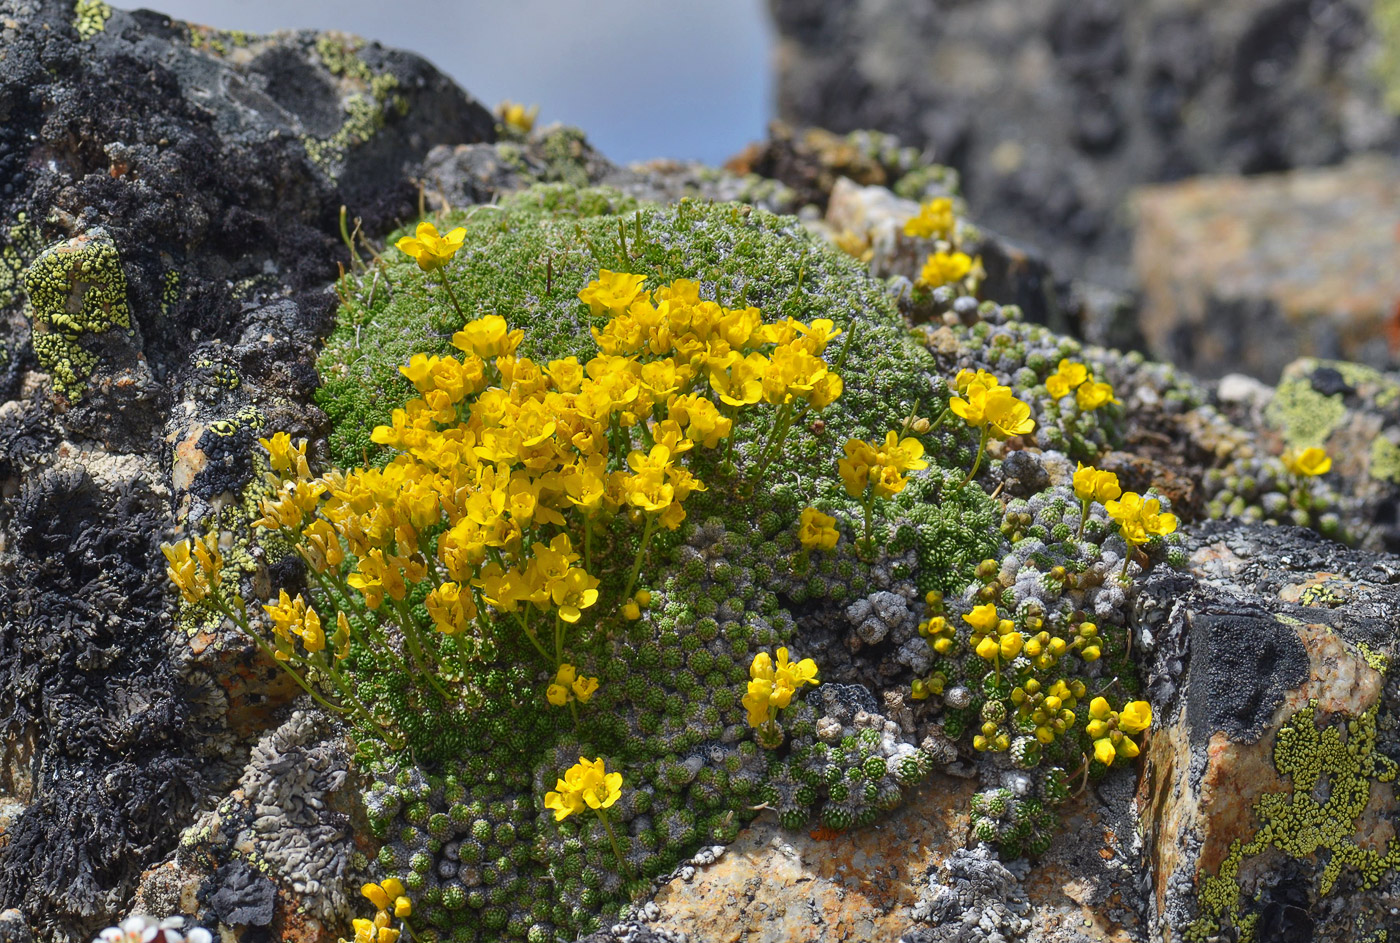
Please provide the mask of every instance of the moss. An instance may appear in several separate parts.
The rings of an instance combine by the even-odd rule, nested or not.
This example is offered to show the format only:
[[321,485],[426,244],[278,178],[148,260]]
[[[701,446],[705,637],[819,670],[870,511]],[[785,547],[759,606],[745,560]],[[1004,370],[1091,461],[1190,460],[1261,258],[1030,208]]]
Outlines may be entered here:
[[1250,931],[1258,913],[1244,913],[1238,877],[1242,860],[1274,848],[1295,859],[1318,858],[1325,862],[1316,887],[1319,898],[1330,894],[1344,869],[1354,872],[1361,888],[1370,888],[1400,866],[1400,841],[1392,837],[1383,853],[1361,847],[1357,834],[1358,820],[1370,801],[1373,784],[1394,782],[1399,771],[1394,761],[1376,750],[1378,705],[1356,717],[1339,718],[1320,728],[1315,701],[1295,714],[1278,733],[1273,756],[1277,772],[1293,781],[1290,791],[1264,794],[1254,802],[1253,812],[1261,827],[1249,842],[1235,841],[1216,875],[1206,877],[1199,886],[1200,917],[1184,933],[1187,940],[1203,941],[1220,932],[1226,924],[1238,928],[1241,941],[1255,939]]
[[107,21],[112,15],[112,8],[106,3],[101,0],[77,0],[74,9],[72,24],[81,39],[86,41],[104,30]]
[[1307,377],[1282,380],[1265,411],[1265,419],[1278,430],[1290,446],[1301,448],[1324,445],[1327,438],[1343,421],[1346,411],[1341,394],[1324,395],[1316,391]]

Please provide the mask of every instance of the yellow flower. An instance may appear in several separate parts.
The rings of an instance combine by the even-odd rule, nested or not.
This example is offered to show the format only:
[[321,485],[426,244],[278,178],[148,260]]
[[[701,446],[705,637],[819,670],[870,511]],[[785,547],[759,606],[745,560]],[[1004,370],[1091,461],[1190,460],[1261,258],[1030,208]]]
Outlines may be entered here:
[[554,811],[556,822],[586,807],[596,810],[609,808],[620,798],[622,779],[620,772],[607,773],[602,757],[591,761],[580,756],[579,762],[566,771],[564,778],[557,780],[555,790],[547,793],[544,800],[545,807]]
[[463,329],[452,336],[451,343],[457,348],[475,355],[484,359],[513,354],[523,338],[523,330],[509,331],[506,319],[498,315],[488,315],[464,325]]
[[1059,364],[1056,372],[1047,378],[1046,387],[1051,396],[1058,399],[1064,396],[1084,383],[1088,378],[1088,371],[1084,364],[1062,359]]
[[168,562],[167,575],[180,591],[185,602],[193,604],[200,602],[212,591],[220,586],[223,560],[218,544],[218,534],[211,533],[207,537],[183,540],[173,545],[162,545],[161,549]]
[[883,448],[879,449],[876,456],[878,464],[902,472],[928,468],[928,463],[922,460],[924,446],[917,438],[909,437],[900,440],[896,432],[890,430],[886,435]]
[[1165,536],[1172,533],[1177,529],[1178,520],[1174,514],[1160,512],[1160,500],[1153,498],[1145,499],[1134,491],[1122,495],[1121,500],[1111,500],[1105,503],[1105,507],[1111,518],[1119,524],[1122,535],[1130,544],[1138,545],[1148,542],[1153,536]]
[[1114,397],[1112,386],[1106,382],[1095,381],[1091,378],[1076,390],[1076,402],[1080,412],[1089,412],[1109,403],[1117,404],[1121,402]]
[[1115,473],[1099,470],[1091,466],[1085,466],[1079,463],[1073,477],[1074,494],[1083,502],[1097,500],[1101,503],[1116,499],[1123,493]]
[[599,594],[597,587],[600,581],[580,568],[570,568],[562,580],[555,583],[551,590],[551,596],[560,616],[565,622],[572,623],[578,622],[582,614],[581,610],[591,607],[597,601]]
[[929,255],[920,273],[918,283],[926,287],[934,288],[958,282],[965,278],[972,270],[973,260],[965,253],[959,251],[951,252],[940,251]]
[[1310,447],[1300,451],[1293,449],[1286,450],[1281,457],[1284,464],[1288,471],[1298,477],[1313,477],[1323,475],[1330,471],[1333,461],[1323,448],[1315,447]]
[[589,305],[592,314],[597,317],[608,315],[617,316],[624,315],[633,302],[643,295],[641,287],[647,276],[604,270],[599,270],[599,276],[578,293],[579,300]]
[[808,506],[801,514],[798,533],[801,544],[807,550],[818,549],[829,550],[835,547],[840,537],[835,527],[835,518]]
[[466,235],[466,229],[461,227],[452,230],[445,236],[441,236],[432,223],[425,221],[418,223],[414,237],[405,236],[399,239],[395,244],[398,249],[413,257],[422,271],[432,271],[446,266],[463,245]]
[[906,221],[903,228],[904,234],[915,238],[926,238],[945,239],[951,236],[955,223],[952,199],[945,197],[936,197],[922,204],[918,214]]
[[971,612],[962,616],[963,620],[980,634],[989,633],[996,629],[1000,621],[995,604],[988,603],[974,607]]
[[507,100],[500,103],[497,107],[497,113],[502,123],[506,128],[519,134],[528,134],[533,128],[538,114],[539,108],[538,104],[527,106]]
[[1119,728],[1130,734],[1139,733],[1151,726],[1152,719],[1152,711],[1149,703],[1145,701],[1134,701],[1127,704],[1118,714]]

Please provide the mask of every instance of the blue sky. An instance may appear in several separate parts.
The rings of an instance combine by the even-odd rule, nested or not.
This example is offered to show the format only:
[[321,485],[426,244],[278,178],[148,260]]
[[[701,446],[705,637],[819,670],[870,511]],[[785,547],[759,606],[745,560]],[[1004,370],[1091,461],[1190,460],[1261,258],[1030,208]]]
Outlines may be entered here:
[[417,0],[413,2],[333,0],[147,0],[173,17],[220,28],[262,32],[283,28],[335,28],[413,50],[428,58],[489,107],[504,98],[541,105],[540,121],[562,121],[582,127],[605,154],[619,163],[661,156],[718,163],[764,133],[772,105],[771,28],[763,0]]

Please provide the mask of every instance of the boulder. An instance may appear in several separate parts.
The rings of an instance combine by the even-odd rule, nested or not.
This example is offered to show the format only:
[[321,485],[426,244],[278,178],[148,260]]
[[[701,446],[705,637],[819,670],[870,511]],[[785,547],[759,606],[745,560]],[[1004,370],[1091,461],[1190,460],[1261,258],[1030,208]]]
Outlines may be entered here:
[[1395,366],[1400,348],[1400,275],[1393,264],[1400,241],[1394,222],[1400,209],[1400,164],[1383,157],[1366,155],[1335,168],[1300,170],[1249,177],[1205,177],[1142,188],[1135,193],[1134,264],[1142,295],[1140,326],[1153,353],[1208,379],[1235,371],[1276,383],[1284,367],[1299,355],[1356,362],[1382,369]]
[[292,693],[248,643],[217,627],[174,624],[159,547],[179,521],[201,529],[253,477],[247,449],[268,425],[310,430],[323,422],[311,402],[313,345],[330,323],[336,262],[351,262],[341,235],[340,207],[354,208],[345,228],[374,232],[414,211],[416,164],[433,145],[491,141],[495,126],[490,114],[423,59],[343,34],[302,32],[260,37],[196,27],[150,11],[124,12],[97,1],[5,0],[0,3],[0,472],[4,480],[0,721],[7,744],[0,900],[23,911],[41,940],[84,941],[128,909],[141,874],[173,850],[194,809],[235,785],[253,742]]

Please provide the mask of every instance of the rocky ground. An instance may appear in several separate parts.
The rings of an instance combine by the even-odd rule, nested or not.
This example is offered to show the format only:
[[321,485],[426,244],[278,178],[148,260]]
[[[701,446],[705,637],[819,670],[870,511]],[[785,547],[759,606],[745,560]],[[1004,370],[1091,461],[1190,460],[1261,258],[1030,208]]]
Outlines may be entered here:
[[[958,176],[884,135],[774,137],[725,170],[667,163],[617,168],[572,129],[509,130],[422,59],[336,33],[243,36],[67,0],[0,0],[0,629],[0,718],[6,742],[0,789],[0,940],[85,940],[128,914],[180,915],[239,940],[334,941],[364,909],[357,892],[399,840],[376,835],[364,797],[388,792],[357,759],[349,736],[227,625],[189,620],[168,586],[159,545],[189,525],[217,523],[236,536],[226,551],[265,593],[293,576],[248,533],[257,438],[278,429],[311,439],[317,459],[356,455],[368,431],[347,421],[386,410],[412,266],[375,268],[346,304],[336,271],[425,209],[464,213],[476,243],[468,272],[522,259],[563,283],[595,268],[593,237],[635,224],[661,266],[683,268],[703,252],[712,285],[750,285],[756,299],[846,311],[881,340],[848,367],[850,410],[829,420],[872,428],[879,397],[943,396],[958,368],[990,368],[1028,392],[1062,355],[1094,363],[1124,402],[1102,423],[1034,398],[1039,432],[994,453],[969,505],[909,504],[910,537],[855,596],[838,560],[811,585],[782,587],[791,632],[821,652],[826,686],[806,709],[817,726],[871,734],[891,760],[918,754],[935,770],[874,823],[846,830],[834,814],[792,830],[768,810],[718,843],[691,830],[685,855],[594,940],[902,939],[912,941],[1382,940],[1400,903],[1400,842],[1395,838],[1400,578],[1400,377],[1339,360],[1260,358],[1282,377],[1275,387],[1236,375],[1216,384],[1111,348],[1134,330],[1118,301],[1056,278],[1053,267],[962,220],[962,236],[985,261],[984,304],[914,290],[927,245],[902,233],[922,198],[961,195]],[[1139,761],[1075,783],[1043,854],[1001,853],[976,838],[974,793],[1020,804],[1032,778],[955,743],[948,709],[904,698],[921,656],[919,579],[942,579],[995,552],[1005,592],[1054,603],[1022,529],[1063,527],[1044,496],[1066,483],[1075,456],[1092,458],[1138,491],[1156,487],[1182,519],[1182,542],[1158,548],[1129,591],[1086,595],[1131,641],[1092,681],[1140,686],[1156,717]],[[1065,19],[1052,54],[1085,87],[1103,69],[1153,75],[1163,122],[1227,91],[1208,69],[1197,80],[1116,58],[1123,30],[1150,22],[1098,3]],[[1346,4],[1324,4],[1304,30],[1293,13],[1236,26],[1303,74],[1356,70]],[[1085,255],[1107,245],[1083,208],[1032,218],[988,216],[1008,232],[1071,234]],[[1276,458],[1285,447],[1326,446],[1335,469],[1300,503]],[[1075,148],[1108,162],[1126,131],[1104,118],[1123,104],[1080,109]],[[1289,142],[1243,139],[1245,170],[1321,161]],[[1184,282],[1203,264],[1239,271],[1253,255],[1221,259],[1188,238],[1225,224],[1173,233]],[[706,524],[679,555],[764,554]],[[779,4],[780,21],[814,47],[832,27],[821,17]],[[1281,84],[1277,108],[1294,117],[1330,110],[1332,102]],[[533,280],[525,288],[460,285],[486,302],[526,297],[548,310]],[[1377,142],[1391,134],[1363,97],[1349,111]],[[1032,154],[1015,185],[1048,199],[1067,190],[1035,177]],[[1345,152],[1360,132],[1323,128],[1311,147]],[[978,114],[949,139],[977,142],[997,118]],[[934,450],[969,459],[967,439],[945,433]],[[977,45],[964,43],[960,77],[978,76]],[[1384,275],[1369,266],[1343,281],[1353,291]],[[1365,353],[1341,343],[1313,348],[1320,358]],[[1102,536],[1090,569],[1119,562]],[[1206,27],[1182,18],[1182,44]],[[1190,140],[1217,147],[1221,128]]]

